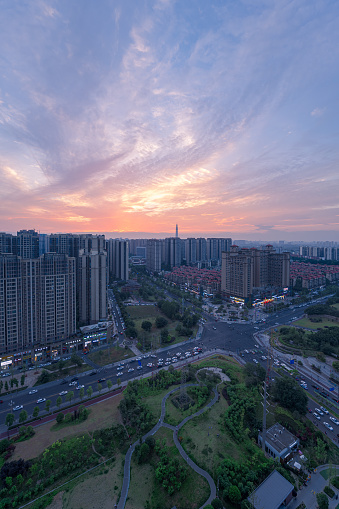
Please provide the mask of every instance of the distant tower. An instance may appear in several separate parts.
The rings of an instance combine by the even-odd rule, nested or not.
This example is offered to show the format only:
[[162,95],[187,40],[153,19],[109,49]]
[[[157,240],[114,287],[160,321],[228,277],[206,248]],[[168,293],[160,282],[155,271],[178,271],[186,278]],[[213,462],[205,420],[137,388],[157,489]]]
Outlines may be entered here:
[[176,235],[175,235],[177,239],[178,237],[178,224],[176,224]]

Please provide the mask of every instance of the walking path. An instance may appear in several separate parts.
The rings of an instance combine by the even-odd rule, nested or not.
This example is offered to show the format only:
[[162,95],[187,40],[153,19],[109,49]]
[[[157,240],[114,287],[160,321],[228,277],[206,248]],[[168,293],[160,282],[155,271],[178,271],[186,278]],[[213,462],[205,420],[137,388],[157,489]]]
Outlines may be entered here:
[[[311,474],[311,480],[308,482],[306,487],[303,487],[301,491],[298,491],[298,496],[288,505],[288,509],[296,509],[303,501],[305,504],[307,509],[316,509],[318,506],[316,498],[316,494],[322,492],[325,486],[329,484],[328,480],[325,480],[323,476],[319,473],[330,468],[330,465],[324,465],[317,467],[316,472]],[[334,499],[329,499],[329,509],[335,509],[338,505],[338,501],[335,497]],[[339,474],[339,466],[331,465],[332,469],[335,470],[337,475]],[[332,484],[331,487],[335,493],[336,496],[339,492]]]
[[[142,438],[142,442],[149,436],[154,435],[162,426],[172,430],[173,432],[173,440],[182,457],[193,470],[206,479],[209,484],[210,490],[210,495],[208,499],[201,507],[200,509],[211,503],[212,500],[216,498],[216,487],[212,478],[209,473],[202,469],[192,461],[184,450],[179,441],[177,434],[179,429],[188,421],[200,415],[215,404],[218,400],[219,396],[217,388],[213,388],[214,397],[207,405],[192,415],[187,417],[177,426],[173,426],[164,422],[166,410],[166,401],[172,394],[182,387],[177,387],[166,394],[162,400],[161,405],[161,415],[157,424],[146,434]],[[136,446],[139,442],[138,439],[129,449],[125,458],[123,484],[119,501],[117,505],[117,509],[124,509],[128,493],[130,481],[130,474],[131,458]],[[189,387],[198,386],[198,384],[189,383],[184,385],[183,387]]]

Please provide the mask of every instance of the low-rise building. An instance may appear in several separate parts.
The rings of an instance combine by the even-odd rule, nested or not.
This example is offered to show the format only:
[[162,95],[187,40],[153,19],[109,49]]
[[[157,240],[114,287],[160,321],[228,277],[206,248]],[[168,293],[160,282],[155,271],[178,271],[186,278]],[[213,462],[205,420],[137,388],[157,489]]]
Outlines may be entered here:
[[[292,434],[279,423],[275,423],[273,426],[266,431],[265,448],[266,453],[275,458],[279,458],[282,463],[286,462],[292,457],[294,452],[298,449],[299,445],[299,439]],[[258,442],[261,447],[262,444],[262,432],[260,432],[258,438]]]
[[259,486],[248,498],[254,509],[279,509],[288,505],[293,497],[294,486],[278,472],[275,469]]

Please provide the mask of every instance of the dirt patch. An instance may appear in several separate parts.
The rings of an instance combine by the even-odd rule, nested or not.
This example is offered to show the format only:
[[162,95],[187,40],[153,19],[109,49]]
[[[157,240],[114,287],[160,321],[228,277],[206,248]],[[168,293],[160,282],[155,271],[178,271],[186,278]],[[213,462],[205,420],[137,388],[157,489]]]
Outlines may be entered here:
[[63,428],[57,431],[50,430],[54,426],[55,421],[44,424],[39,427],[35,428],[36,434],[29,440],[16,444],[16,448],[12,459],[15,460],[22,458],[26,460],[36,457],[52,444],[59,439],[78,435],[90,431],[111,426],[113,424],[122,423],[120,413],[118,409],[119,403],[123,397],[122,393],[112,397],[90,407],[91,412],[87,420],[75,426],[71,426]]

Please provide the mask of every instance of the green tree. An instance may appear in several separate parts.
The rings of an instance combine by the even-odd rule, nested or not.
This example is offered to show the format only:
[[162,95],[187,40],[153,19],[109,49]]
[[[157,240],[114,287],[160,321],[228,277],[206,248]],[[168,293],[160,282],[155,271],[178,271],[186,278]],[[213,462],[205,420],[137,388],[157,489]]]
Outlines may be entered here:
[[12,426],[14,422],[15,418],[13,413],[8,413],[10,414],[7,414],[6,418],[5,423],[8,428]]
[[5,383],[5,391],[8,392],[9,388],[7,380]]
[[59,424],[63,422],[64,418],[64,414],[62,412],[58,413],[58,414],[56,418],[57,423]]
[[325,493],[322,492],[316,494],[316,497],[319,509],[328,509],[329,505],[329,502],[327,496],[326,497]]
[[102,384],[100,383],[97,384],[97,389],[99,393],[99,395],[102,389]]
[[121,383],[121,379],[119,377],[117,380],[118,387],[120,387]]
[[32,414],[34,418],[37,418],[39,414],[40,410],[41,409],[37,406],[36,406],[33,411],[33,414]]
[[276,379],[275,383],[273,387],[273,398],[277,401],[283,406],[288,409],[292,411],[297,410],[301,415],[305,415],[307,411],[308,398],[304,391],[299,387],[293,379],[283,376],[283,377]]
[[45,408],[47,412],[49,412],[51,404],[51,400],[48,399],[45,404]]
[[61,358],[58,363],[58,368],[59,372],[61,372],[65,365],[65,360],[64,362]]
[[138,463],[143,463],[147,461],[149,457],[150,453],[150,448],[148,444],[147,443],[143,443],[140,448],[139,451],[138,459]]
[[56,404],[59,409],[62,403],[62,399],[61,396],[58,396],[57,401],[56,399]]
[[21,377],[21,381],[20,379],[21,386],[24,386],[25,380],[25,374],[22,374]]
[[238,487],[234,485],[231,485],[228,489],[228,497],[231,502],[234,503],[238,504],[240,502],[241,498],[241,493]]
[[78,366],[79,368],[82,364],[82,361],[80,357],[75,353],[72,353],[70,361],[71,361],[71,364],[74,364]]
[[93,390],[92,386],[89,386],[86,392],[87,392],[88,397],[91,398],[92,394],[93,394]]
[[146,320],[144,321],[143,321],[141,325],[142,329],[146,331],[146,332],[150,332],[152,327],[152,323],[150,321]]
[[110,391],[113,385],[112,381],[110,380],[107,381],[107,386]]
[[83,399],[85,391],[83,387],[81,387],[79,391],[79,396],[81,400]]
[[1,379],[0,384],[0,394],[1,394],[3,387],[3,382]]
[[166,326],[167,326],[168,322],[164,317],[160,316],[158,316],[155,323],[157,328],[162,328]]
[[19,419],[19,423],[22,423],[26,421],[28,416],[27,411],[23,410],[20,412]]
[[216,498],[217,499],[212,500],[211,504],[213,507],[213,509],[223,509],[223,505],[220,499]]
[[339,361],[333,361],[332,366],[335,371],[339,372]]
[[70,401],[72,400],[74,396],[74,392],[73,391],[69,391],[66,396],[66,401],[72,402]]

